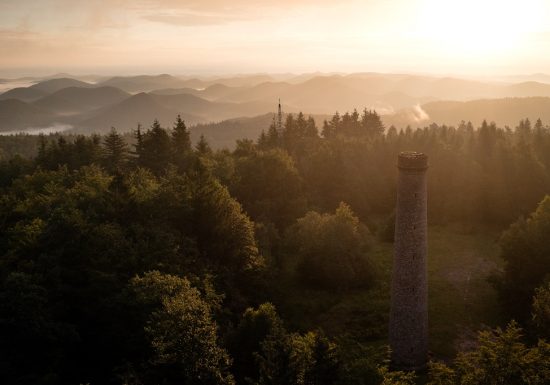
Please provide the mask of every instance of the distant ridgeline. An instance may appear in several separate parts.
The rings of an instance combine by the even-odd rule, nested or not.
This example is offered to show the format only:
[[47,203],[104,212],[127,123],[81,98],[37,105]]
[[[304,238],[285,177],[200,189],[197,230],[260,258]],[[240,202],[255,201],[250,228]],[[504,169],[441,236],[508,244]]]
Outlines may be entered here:
[[[284,112],[312,114],[319,122],[334,111],[346,111],[363,106],[377,110],[386,125],[422,127],[431,123],[455,125],[461,120],[470,121],[477,127],[485,119],[510,126],[527,117],[533,120],[550,121],[550,84],[543,83],[544,79],[511,84],[476,81],[461,79],[395,74],[357,73],[346,75],[330,75],[316,74],[276,77],[265,75],[209,79],[185,79],[169,75],[96,78],[94,83],[71,78],[66,74],[59,78],[27,79],[23,82],[4,80],[1,87],[8,90],[0,94],[0,132],[31,131],[40,128],[72,127],[78,133],[107,133],[112,125],[122,132],[132,131],[138,122],[147,124],[156,118],[162,126],[169,126],[176,115],[180,114],[189,126],[201,124],[200,130],[213,131],[224,128],[231,132],[233,141],[243,137],[256,138],[264,126],[262,116],[273,110],[273,103],[279,98],[284,101]],[[226,146],[228,134],[217,133],[210,138],[213,146],[215,140]],[[243,125],[239,130],[236,122]]]

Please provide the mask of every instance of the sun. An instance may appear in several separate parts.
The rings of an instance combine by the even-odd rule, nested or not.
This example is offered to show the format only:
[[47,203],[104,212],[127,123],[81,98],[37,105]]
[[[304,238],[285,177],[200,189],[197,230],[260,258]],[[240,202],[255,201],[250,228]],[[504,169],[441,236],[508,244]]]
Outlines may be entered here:
[[492,55],[517,53],[530,34],[536,31],[544,22],[543,18],[545,5],[542,0],[441,0],[424,0],[419,9],[418,28],[415,32],[431,44],[435,50],[442,53],[460,55]]

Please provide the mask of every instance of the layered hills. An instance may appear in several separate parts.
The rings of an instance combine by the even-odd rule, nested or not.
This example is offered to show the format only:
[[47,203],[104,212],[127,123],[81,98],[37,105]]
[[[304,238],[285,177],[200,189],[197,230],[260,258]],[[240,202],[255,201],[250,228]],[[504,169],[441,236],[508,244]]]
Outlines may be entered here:
[[[522,118],[550,120],[550,84],[544,82],[548,76],[541,74],[496,81],[401,74],[356,73],[346,75],[338,74],[268,75],[264,74],[227,77],[187,78],[168,75],[147,75],[105,78],[91,75],[81,79],[65,74],[58,78],[30,79],[29,87],[14,87],[0,95],[0,131],[9,131],[63,124],[70,125],[79,132],[95,132],[108,130],[112,125],[121,131],[133,130],[139,122],[147,127],[156,118],[164,125],[171,125],[178,113],[190,125],[200,124],[201,129],[210,136],[217,130],[225,137],[232,137],[226,131],[258,133],[269,122],[280,98],[285,112],[303,112],[307,114],[323,115],[366,108],[375,109],[381,114],[386,125],[420,127],[432,123],[455,125],[463,120],[478,124],[484,119],[513,127]],[[3,79],[3,88],[10,84],[10,79]],[[261,124],[262,128],[251,128]]]

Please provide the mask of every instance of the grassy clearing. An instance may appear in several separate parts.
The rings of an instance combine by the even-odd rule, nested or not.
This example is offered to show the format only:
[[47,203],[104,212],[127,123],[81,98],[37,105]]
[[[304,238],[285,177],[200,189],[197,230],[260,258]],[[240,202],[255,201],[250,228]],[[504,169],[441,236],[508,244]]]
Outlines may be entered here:
[[[428,257],[430,332],[430,348],[434,356],[440,359],[451,359],[458,350],[466,348],[475,340],[477,330],[502,323],[499,314],[496,293],[486,278],[501,268],[502,263],[498,256],[498,241],[499,231],[487,228],[468,228],[458,225],[429,227],[429,253]],[[375,242],[370,254],[379,272],[379,278],[376,286],[369,289],[340,292],[332,292],[306,289],[290,282],[283,284],[279,309],[291,328],[306,330],[321,326],[330,336],[346,336],[356,341],[375,346],[386,345],[389,308],[391,267],[393,244]]]
[[455,355],[458,350],[466,349],[474,342],[478,330],[490,326],[495,326],[501,323],[497,293],[488,281],[489,276],[502,268],[502,262],[498,256],[498,243],[499,232],[488,228],[466,228],[456,225],[443,227],[439,226],[430,228],[428,267],[429,285],[430,347],[436,357],[449,358]]

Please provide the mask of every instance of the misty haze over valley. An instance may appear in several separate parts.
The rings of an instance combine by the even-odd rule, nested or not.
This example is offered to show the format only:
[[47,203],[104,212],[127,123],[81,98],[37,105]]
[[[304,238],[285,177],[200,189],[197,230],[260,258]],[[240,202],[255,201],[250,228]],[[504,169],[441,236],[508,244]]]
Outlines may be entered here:
[[[155,119],[167,127],[179,113],[189,126],[201,125],[191,130],[196,140],[200,131],[216,144],[233,145],[227,140],[217,141],[228,136],[220,122],[230,119],[235,134],[253,139],[269,124],[280,97],[284,113],[303,112],[316,118],[318,124],[335,112],[343,113],[366,108],[378,111],[387,128],[392,125],[398,128],[427,126],[432,123],[456,126],[463,120],[479,126],[483,120],[496,122],[500,126],[514,126],[522,119],[550,121],[550,77],[544,74],[509,77],[504,79],[474,80],[452,77],[373,73],[331,74],[314,73],[298,75],[242,75],[231,77],[188,77],[167,75],[115,76],[76,76],[61,74],[40,78],[2,79],[0,99],[0,129],[3,134],[14,132],[38,133],[41,128],[45,134],[56,130],[83,133],[103,133],[114,127],[121,132],[133,131],[138,124],[147,125]],[[254,129],[250,126],[252,121],[258,123]],[[231,137],[231,142],[240,137]]]

